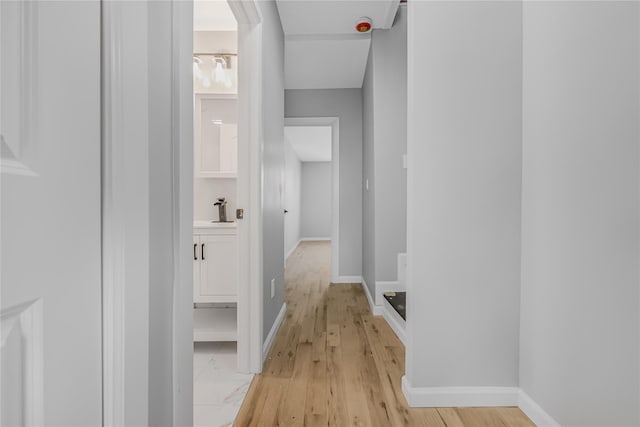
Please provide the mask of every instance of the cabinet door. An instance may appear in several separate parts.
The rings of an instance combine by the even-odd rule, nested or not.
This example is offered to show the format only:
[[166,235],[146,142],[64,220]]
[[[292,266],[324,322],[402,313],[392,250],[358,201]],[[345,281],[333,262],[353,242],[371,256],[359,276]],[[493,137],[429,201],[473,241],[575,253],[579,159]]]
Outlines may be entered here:
[[236,173],[237,167],[237,124],[223,124],[220,126],[219,141],[219,150],[220,172],[227,172]]
[[235,301],[237,293],[238,259],[237,246],[237,235],[200,235],[200,242],[201,256],[200,273],[201,277],[200,282],[200,296],[202,302],[222,302],[224,299],[230,302]]
[[237,124],[236,99],[228,96],[202,95],[196,95],[194,117],[194,163],[195,175],[199,177],[220,178],[235,178],[237,173]]
[[201,277],[200,270],[200,243],[198,235],[194,235],[193,238],[193,296],[194,302],[200,302],[200,285]]

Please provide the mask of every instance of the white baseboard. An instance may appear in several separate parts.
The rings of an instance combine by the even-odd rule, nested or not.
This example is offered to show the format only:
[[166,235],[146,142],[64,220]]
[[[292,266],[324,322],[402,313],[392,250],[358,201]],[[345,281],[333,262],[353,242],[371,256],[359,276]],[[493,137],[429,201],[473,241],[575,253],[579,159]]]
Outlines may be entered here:
[[265,361],[273,344],[274,340],[281,325],[285,317],[286,311],[286,303],[283,304],[276,318],[272,327],[263,344],[262,357],[263,362]]
[[287,260],[290,256],[300,244],[302,240],[298,240],[295,245],[291,248],[285,256],[285,265],[286,267],[286,262]]
[[396,311],[386,299],[382,299],[384,300],[381,310],[384,318],[401,342],[405,345],[405,326],[406,322]]
[[336,276],[338,277],[333,277],[331,281],[332,283],[345,284],[358,284],[362,283],[363,279],[361,276]]
[[410,407],[482,407],[505,406],[518,406],[520,389],[517,387],[412,387],[405,375],[402,379],[402,389],[405,396]]
[[362,282],[363,290],[367,298],[370,308],[371,311],[373,315],[378,316],[382,315],[382,312],[381,307],[375,305],[367,285],[365,280],[363,277],[361,280]]
[[518,406],[529,418],[537,427],[560,427],[560,424],[557,422],[545,411],[526,393],[520,388],[519,395]]
[[412,387],[408,379],[403,375],[402,380],[402,389],[410,407],[482,407],[505,406],[518,406],[537,427],[562,427],[549,414],[519,387]]
[[379,306],[383,306],[384,299],[383,294],[386,292],[390,292],[407,291],[404,285],[397,281],[376,281],[375,292],[375,304]]

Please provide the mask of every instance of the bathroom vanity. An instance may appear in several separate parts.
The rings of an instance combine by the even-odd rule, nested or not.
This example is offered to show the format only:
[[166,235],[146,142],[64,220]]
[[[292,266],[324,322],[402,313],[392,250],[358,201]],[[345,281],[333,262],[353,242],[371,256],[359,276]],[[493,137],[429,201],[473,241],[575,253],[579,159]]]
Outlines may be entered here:
[[193,265],[194,341],[237,341],[238,269],[238,245],[237,222],[214,222],[210,220],[223,221],[232,220],[237,206],[237,98],[235,94],[196,94],[194,98],[194,211],[193,240]]
[[193,231],[193,289],[194,311],[194,341],[237,341],[237,317],[238,257],[238,247],[237,226],[236,222],[228,223],[217,223],[209,221],[195,221]]

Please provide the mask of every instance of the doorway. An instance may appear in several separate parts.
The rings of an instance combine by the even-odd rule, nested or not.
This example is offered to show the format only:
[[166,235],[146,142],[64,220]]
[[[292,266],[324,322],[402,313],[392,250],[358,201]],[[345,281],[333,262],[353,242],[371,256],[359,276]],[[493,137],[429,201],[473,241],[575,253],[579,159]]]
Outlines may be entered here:
[[284,189],[285,213],[285,269],[287,258],[293,254],[299,242],[331,240],[331,281],[339,282],[339,119],[335,117],[306,117],[304,118],[285,118],[285,166]]
[[[107,235],[115,238],[103,241],[103,299],[103,412],[108,424],[145,424],[149,415],[165,424],[191,425],[193,416],[193,322],[194,286],[193,209],[194,159],[193,152],[194,104],[193,81],[193,2],[174,0],[167,2],[102,2],[103,78],[103,198],[102,223]],[[238,225],[238,251],[249,256],[238,259],[238,310],[237,321],[238,339],[238,369],[244,372],[259,372],[261,368],[262,331],[260,169],[261,160],[259,133],[261,94],[261,17],[255,0],[228,0],[238,23],[238,52],[244,54],[238,73],[238,86],[246,89],[237,95],[238,113],[238,205],[250,212]],[[164,271],[162,286],[154,282],[154,292],[150,294],[150,258]],[[146,351],[147,341],[136,338],[147,333],[163,347],[158,351]],[[140,58],[148,58],[150,73],[139,72]],[[139,179],[152,164],[157,175],[149,174],[152,179]],[[162,206],[150,209],[149,200],[153,195]],[[162,244],[150,244],[150,234],[164,240]],[[135,114],[146,114],[149,120],[130,120]],[[162,299],[161,304],[149,301],[149,294]],[[162,223],[149,228],[149,221],[160,218]],[[149,159],[151,146],[160,158]],[[146,376],[153,371],[154,386]],[[155,405],[152,411],[144,405],[148,401]],[[155,310],[155,319],[150,321],[150,309]],[[141,75],[146,76],[145,84],[140,84]],[[150,353],[156,361],[143,357]],[[150,251],[151,257],[140,257]],[[123,317],[122,307],[129,311]],[[126,399],[135,395],[140,399]]]
[[241,317],[248,311],[248,301],[240,296],[240,260],[248,258],[247,248],[240,245],[241,236],[246,230],[240,227],[242,216],[237,211],[243,189],[238,184],[239,175],[246,173],[247,162],[237,156],[241,149],[238,134],[238,63],[238,23],[227,1],[194,1],[193,40],[194,137],[193,216],[193,414],[194,425],[207,426],[227,425],[232,423],[253,378],[247,366],[241,366],[241,360],[248,360],[246,341],[250,338],[239,327]]

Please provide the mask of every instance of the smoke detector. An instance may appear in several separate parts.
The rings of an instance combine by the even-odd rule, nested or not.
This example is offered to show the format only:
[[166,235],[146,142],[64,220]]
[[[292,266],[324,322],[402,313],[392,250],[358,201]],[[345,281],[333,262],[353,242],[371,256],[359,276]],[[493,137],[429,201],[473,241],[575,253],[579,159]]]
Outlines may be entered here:
[[356,21],[355,28],[358,33],[367,33],[371,31],[372,26],[372,22],[370,18],[366,17],[361,17]]

